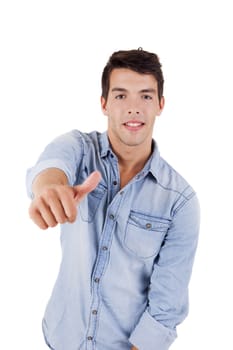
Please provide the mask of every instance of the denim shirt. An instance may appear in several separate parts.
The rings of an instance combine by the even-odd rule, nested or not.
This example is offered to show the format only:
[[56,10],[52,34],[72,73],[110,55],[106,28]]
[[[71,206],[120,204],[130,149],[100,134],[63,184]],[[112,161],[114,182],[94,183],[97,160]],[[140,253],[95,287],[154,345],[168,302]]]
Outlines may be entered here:
[[167,350],[176,337],[176,326],[184,320],[188,312],[188,286],[198,239],[199,223],[199,206],[196,194],[186,181],[165,161],[161,158],[155,141],[152,155],[144,167],[124,188],[120,189],[120,178],[117,158],[109,145],[107,133],[82,133],[75,130],[57,138],[47,146],[34,167],[28,170],[27,177],[28,194],[32,197],[31,186],[36,175],[45,169],[55,167],[63,170],[67,176],[70,185],[81,184],[94,169],[100,171],[102,178],[96,189],[86,196],[79,206],[76,222],[61,224],[61,237],[62,259],[58,276],[43,318],[43,330],[46,342],[51,349],[60,350],[130,350],[133,343],[139,350]]

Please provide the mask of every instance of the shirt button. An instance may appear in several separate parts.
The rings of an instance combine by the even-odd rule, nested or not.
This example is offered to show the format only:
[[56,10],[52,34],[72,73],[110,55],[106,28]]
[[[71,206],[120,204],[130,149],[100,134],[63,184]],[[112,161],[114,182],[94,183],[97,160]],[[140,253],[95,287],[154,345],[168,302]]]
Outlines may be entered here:
[[88,340],[90,341],[94,338],[92,336],[88,336],[87,339]]
[[93,315],[97,315],[97,310],[93,310],[92,313]]
[[147,229],[151,228],[153,226],[149,223],[147,223],[146,226]]
[[110,214],[109,217],[112,221],[114,219],[114,215],[112,214]]
[[117,185],[117,181],[113,181],[113,185]]
[[121,190],[120,195],[123,195],[124,193],[124,191],[122,191]]
[[107,251],[108,249],[108,247],[104,246],[103,245],[102,250]]
[[95,278],[94,281],[95,283],[99,283],[100,279],[99,278]]

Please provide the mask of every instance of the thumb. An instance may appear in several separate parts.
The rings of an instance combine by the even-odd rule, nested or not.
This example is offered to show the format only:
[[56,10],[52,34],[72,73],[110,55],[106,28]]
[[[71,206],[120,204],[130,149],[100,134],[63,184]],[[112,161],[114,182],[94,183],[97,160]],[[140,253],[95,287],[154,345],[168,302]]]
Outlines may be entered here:
[[74,186],[75,194],[75,200],[78,201],[82,200],[86,194],[87,195],[90,192],[94,190],[98,184],[101,178],[101,176],[100,172],[96,171],[95,171],[91,173],[84,182],[80,185]]

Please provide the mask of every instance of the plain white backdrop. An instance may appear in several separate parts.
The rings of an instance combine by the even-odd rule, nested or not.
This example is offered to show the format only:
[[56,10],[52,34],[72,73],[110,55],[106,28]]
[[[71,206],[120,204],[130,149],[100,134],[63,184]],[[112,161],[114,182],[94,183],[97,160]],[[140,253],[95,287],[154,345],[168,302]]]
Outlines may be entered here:
[[0,349],[45,350],[41,327],[41,319],[57,275],[60,259],[59,228],[41,232],[28,218],[29,201],[25,191],[25,174],[28,167],[32,166],[47,143],[60,134],[75,128],[85,131],[106,130],[106,118],[100,110],[100,79],[103,68],[112,52],[122,49],[142,48],[157,53],[163,64],[166,106],[162,115],[156,122],[154,136],[158,142],[162,156],[187,179],[196,190],[200,200],[202,212],[200,239],[190,286],[190,312],[188,318],[178,328],[178,337],[171,350],[232,349],[233,278],[232,183],[232,120],[233,116],[232,99],[233,62],[232,41],[233,28],[230,1],[191,1],[187,0],[141,1],[134,0],[62,1],[56,0],[25,1],[2,0],[0,4],[0,144],[1,179],[0,204],[1,208],[0,255]]

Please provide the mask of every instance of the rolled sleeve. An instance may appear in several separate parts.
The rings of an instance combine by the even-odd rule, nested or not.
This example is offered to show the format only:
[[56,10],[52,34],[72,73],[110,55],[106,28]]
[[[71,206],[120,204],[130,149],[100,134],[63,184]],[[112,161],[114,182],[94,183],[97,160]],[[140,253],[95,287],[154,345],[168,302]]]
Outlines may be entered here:
[[27,170],[26,179],[26,185],[27,193],[30,198],[33,198],[32,189],[32,185],[34,180],[36,176],[44,170],[51,168],[57,168],[63,171],[66,175],[68,179],[68,183],[73,186],[76,180],[77,171],[77,167],[81,160],[83,156],[83,146],[80,134],[78,131],[75,130],[58,137],[52,142],[47,146],[40,156],[35,166]]
[[131,335],[129,341],[141,350],[167,350],[172,343],[175,339],[177,335],[175,330],[172,330],[164,326],[158,322],[150,315],[148,311],[145,311],[142,316],[139,322]]

